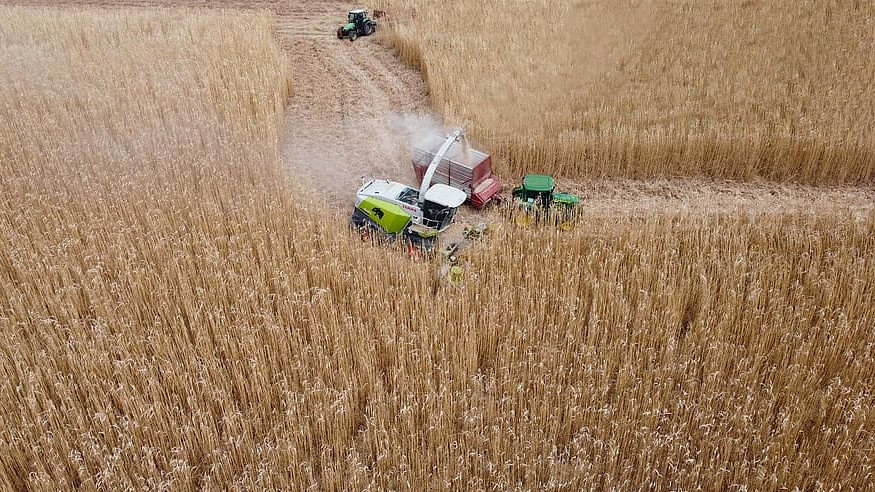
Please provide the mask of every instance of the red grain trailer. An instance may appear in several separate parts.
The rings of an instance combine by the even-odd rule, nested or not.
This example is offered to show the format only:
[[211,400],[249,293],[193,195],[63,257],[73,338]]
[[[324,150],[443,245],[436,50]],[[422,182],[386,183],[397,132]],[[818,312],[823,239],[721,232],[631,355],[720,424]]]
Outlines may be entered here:
[[[493,199],[497,200],[503,187],[497,177],[492,174],[491,163],[491,156],[470,147],[464,139],[460,142],[455,142],[443,156],[432,178],[431,184],[440,183],[454,187],[465,192],[469,203],[476,208],[481,209]],[[432,135],[421,140],[414,146],[413,157],[413,165],[418,181],[421,182],[430,164],[446,139],[438,135]]]

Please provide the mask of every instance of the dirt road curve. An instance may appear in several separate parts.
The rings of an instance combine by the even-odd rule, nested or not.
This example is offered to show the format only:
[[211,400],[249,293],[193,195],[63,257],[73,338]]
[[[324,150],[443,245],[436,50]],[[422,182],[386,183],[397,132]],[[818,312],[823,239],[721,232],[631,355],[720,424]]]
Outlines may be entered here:
[[294,93],[287,112],[283,151],[284,164],[301,188],[317,193],[321,200],[339,201],[342,206],[350,205],[363,176],[386,178],[412,183],[414,178],[410,161],[410,145],[414,135],[433,125],[428,109],[426,86],[418,72],[404,65],[378,40],[379,34],[351,42],[336,39],[335,28],[344,21],[347,11],[355,5],[328,1],[220,0],[77,0],[60,2],[47,0],[0,1],[0,3],[24,5],[130,7],[159,6],[269,10],[277,15],[277,34],[292,63]]
[[333,31],[345,15],[348,5],[309,3],[299,11],[280,17],[279,35],[292,60],[295,92],[287,112],[283,159],[293,176],[300,177],[303,186],[312,186],[342,202],[350,201],[363,176],[393,179],[411,183],[414,177],[410,163],[410,147],[413,134],[428,126],[426,87],[419,73],[403,65],[374,37],[360,38],[354,42],[337,40]]

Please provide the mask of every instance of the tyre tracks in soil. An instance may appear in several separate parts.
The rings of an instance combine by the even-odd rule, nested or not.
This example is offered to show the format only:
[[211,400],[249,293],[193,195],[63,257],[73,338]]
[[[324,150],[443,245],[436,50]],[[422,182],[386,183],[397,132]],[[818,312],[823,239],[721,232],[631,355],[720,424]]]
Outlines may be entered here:
[[[282,154],[284,163],[292,176],[317,189],[312,190],[322,195],[327,195],[334,201],[351,205],[354,192],[366,176],[391,179],[409,182],[413,177],[410,156],[411,135],[404,129],[405,116],[428,113],[426,86],[418,72],[402,64],[375,37],[361,38],[354,42],[336,39],[333,27],[349,6],[330,6],[308,22],[332,27],[325,36],[292,36],[285,40],[292,63],[294,93],[287,112],[285,137]],[[291,31],[299,32],[296,25]]]
[[385,178],[411,183],[414,177],[410,161],[410,148],[414,135],[406,120],[430,118],[426,85],[419,72],[405,65],[379,41],[380,33],[352,41],[336,39],[335,31],[355,5],[328,1],[297,2],[269,0],[242,1],[178,0],[73,0],[60,3],[47,0],[0,1],[4,4],[41,6],[131,8],[156,7],[218,8],[248,11],[267,10],[275,14],[277,39],[291,63],[293,94],[288,103],[281,154],[283,165],[301,192],[314,194],[316,199],[342,204],[345,214],[363,177]]

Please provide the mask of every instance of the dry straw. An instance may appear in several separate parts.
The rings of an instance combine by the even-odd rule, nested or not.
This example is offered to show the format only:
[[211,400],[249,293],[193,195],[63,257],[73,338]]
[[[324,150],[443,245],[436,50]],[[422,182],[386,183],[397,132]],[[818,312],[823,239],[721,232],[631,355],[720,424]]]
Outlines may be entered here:
[[166,11],[76,13],[4,8],[1,44],[6,70],[0,110],[0,380],[0,489],[405,489],[680,489],[867,488],[873,465],[873,288],[875,276],[875,218],[825,202],[806,215],[757,211],[715,215],[592,213],[571,233],[499,225],[491,241],[468,250],[463,284],[451,289],[433,279],[434,264],[404,260],[391,248],[363,245],[336,220],[296,195],[281,176],[276,150],[282,102],[289,91],[284,59],[273,42],[270,17]]

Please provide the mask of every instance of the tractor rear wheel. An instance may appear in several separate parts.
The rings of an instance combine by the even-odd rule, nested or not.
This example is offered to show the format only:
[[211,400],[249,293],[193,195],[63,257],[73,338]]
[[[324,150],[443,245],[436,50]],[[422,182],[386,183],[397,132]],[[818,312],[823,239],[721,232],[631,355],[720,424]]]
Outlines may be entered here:
[[374,32],[374,26],[371,24],[367,24],[364,29],[363,35],[368,36],[372,35]]

